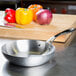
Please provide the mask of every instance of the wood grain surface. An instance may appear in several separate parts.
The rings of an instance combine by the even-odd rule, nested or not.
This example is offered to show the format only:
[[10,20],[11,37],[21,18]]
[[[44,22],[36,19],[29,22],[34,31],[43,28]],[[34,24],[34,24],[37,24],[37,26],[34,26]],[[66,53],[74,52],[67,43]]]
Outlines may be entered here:
[[[0,37],[4,38],[15,39],[26,39],[41,40],[47,40],[49,38],[62,31],[69,28],[76,27],[76,15],[71,15],[57,14],[53,14],[53,17],[52,22],[48,25],[40,25],[34,22],[29,23],[31,24],[25,25],[21,25],[14,23],[8,23],[9,25],[13,25],[17,27],[19,28],[12,28],[4,27],[0,27]],[[72,33],[71,34],[63,35],[60,36],[54,41],[59,42],[66,42],[66,41]]]

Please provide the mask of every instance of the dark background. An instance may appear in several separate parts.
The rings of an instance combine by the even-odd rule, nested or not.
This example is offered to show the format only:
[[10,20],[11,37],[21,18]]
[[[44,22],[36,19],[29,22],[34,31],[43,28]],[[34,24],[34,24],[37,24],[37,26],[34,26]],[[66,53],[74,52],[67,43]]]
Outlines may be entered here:
[[[22,7],[26,8],[31,4],[40,4],[45,8],[49,8],[51,10],[57,11],[54,13],[62,13],[62,9],[64,9],[65,12],[66,10],[66,14],[76,14],[76,9],[70,9],[69,11],[69,6],[75,6],[72,8],[76,8],[76,1],[75,0],[71,1],[73,0],[22,0],[22,2],[20,1],[17,3],[17,7]],[[0,0],[0,10],[5,10],[7,8],[11,8],[15,9],[15,3],[11,2],[1,2]],[[10,0],[10,1],[11,1],[12,0]]]

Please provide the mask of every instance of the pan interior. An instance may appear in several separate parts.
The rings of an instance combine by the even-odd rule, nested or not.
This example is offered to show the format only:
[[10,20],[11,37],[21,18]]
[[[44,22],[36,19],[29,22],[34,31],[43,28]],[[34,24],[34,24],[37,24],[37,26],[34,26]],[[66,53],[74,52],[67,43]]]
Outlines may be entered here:
[[29,55],[41,55],[45,50],[45,48],[46,44],[45,46],[45,41],[31,40],[17,40],[13,41],[5,45],[4,45],[3,49],[7,49],[3,51],[5,52],[3,53],[9,53],[7,54],[12,55],[20,57],[27,57]]

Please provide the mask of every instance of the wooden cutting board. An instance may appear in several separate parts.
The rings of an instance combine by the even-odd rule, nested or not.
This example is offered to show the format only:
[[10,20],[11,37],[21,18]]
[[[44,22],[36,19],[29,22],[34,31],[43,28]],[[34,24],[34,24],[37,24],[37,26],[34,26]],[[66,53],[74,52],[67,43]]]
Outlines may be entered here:
[[[40,25],[34,22],[31,23],[27,25],[20,25],[13,23],[14,24],[10,23],[9,24],[9,25],[13,25],[17,27],[20,27],[18,28],[12,28],[4,27],[0,27],[0,37],[2,38],[17,39],[26,39],[41,40],[46,40],[58,33],[64,30],[69,28],[76,27],[76,15],[67,15],[57,14],[53,14],[53,18],[51,23],[48,25]],[[72,33],[71,34],[63,35],[60,36],[54,41],[59,42],[66,42],[66,41],[70,36]],[[22,28],[24,29],[19,29]]]

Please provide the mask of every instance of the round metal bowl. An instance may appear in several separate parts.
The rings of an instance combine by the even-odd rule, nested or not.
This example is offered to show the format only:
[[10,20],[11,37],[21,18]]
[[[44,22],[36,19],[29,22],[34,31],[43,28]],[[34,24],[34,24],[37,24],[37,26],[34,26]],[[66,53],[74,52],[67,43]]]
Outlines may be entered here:
[[[27,49],[28,49],[28,52],[29,54],[28,55],[26,54],[27,52],[26,50],[24,51],[19,50],[16,46],[16,43],[14,43],[18,40],[14,41],[13,41],[9,43],[3,45],[2,48],[2,52],[3,54],[11,63],[22,66],[28,66],[28,67],[32,66],[36,66],[41,65],[47,62],[52,59],[53,59],[55,51],[55,47],[52,45],[51,44],[47,53],[39,54],[41,53],[35,55],[29,53],[29,52],[31,51],[29,50],[34,50],[36,54],[36,50],[37,52],[37,54],[39,50],[39,52],[43,50],[44,50],[45,46],[45,41],[31,40],[25,40],[26,42],[25,49]],[[30,47],[32,49],[29,49]],[[39,45],[38,47],[36,46]]]

